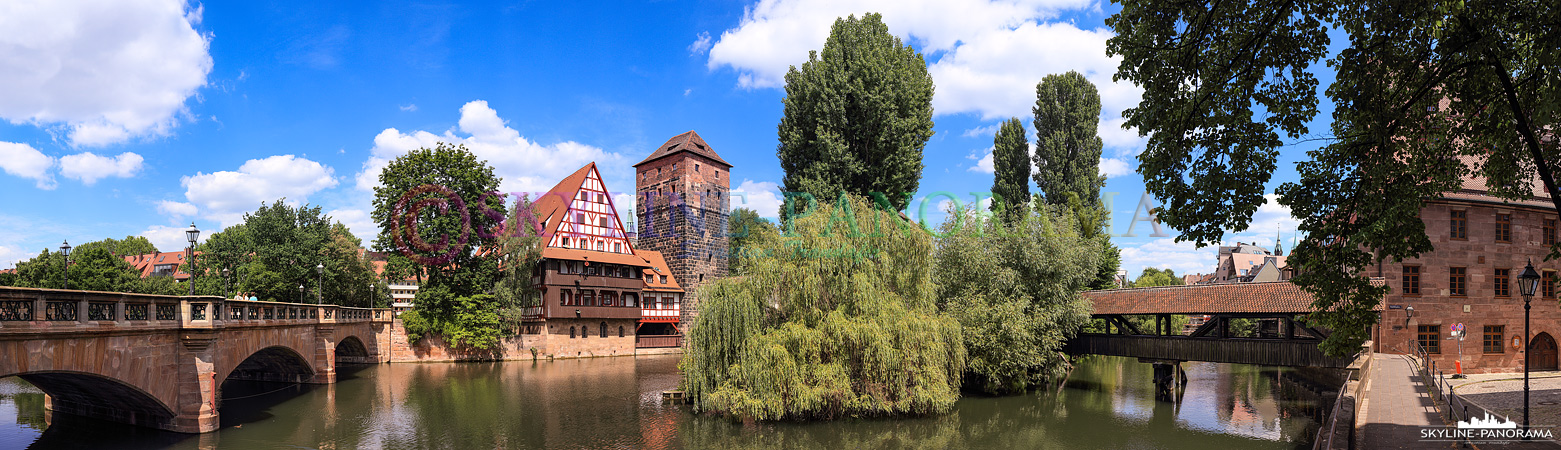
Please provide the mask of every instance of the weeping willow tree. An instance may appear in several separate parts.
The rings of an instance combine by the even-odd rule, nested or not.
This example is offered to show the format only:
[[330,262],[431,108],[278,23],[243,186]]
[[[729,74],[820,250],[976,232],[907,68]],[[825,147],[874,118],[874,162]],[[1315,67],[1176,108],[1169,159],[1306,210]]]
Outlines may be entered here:
[[939,307],[963,325],[965,347],[969,356],[966,383],[972,388],[996,394],[1016,393],[1060,377],[1069,368],[1060,347],[1089,321],[1090,307],[1079,294],[1094,279],[1101,255],[1097,241],[1106,237],[1086,237],[1074,226],[1076,210],[1066,206],[1041,203],[1033,209],[1020,205],[1019,214],[1000,214],[1010,220],[996,220],[976,209],[955,210],[942,227],[935,257]]
[[756,420],[810,419],[946,413],[957,399],[966,364],[959,323],[937,311],[931,274],[933,245],[930,235],[891,212],[880,211],[859,198],[842,198],[835,205],[820,204],[806,214],[792,214],[785,236],[758,244],[748,275],[707,284],[699,290],[700,315],[688,334],[682,368],[685,386],[697,410]]

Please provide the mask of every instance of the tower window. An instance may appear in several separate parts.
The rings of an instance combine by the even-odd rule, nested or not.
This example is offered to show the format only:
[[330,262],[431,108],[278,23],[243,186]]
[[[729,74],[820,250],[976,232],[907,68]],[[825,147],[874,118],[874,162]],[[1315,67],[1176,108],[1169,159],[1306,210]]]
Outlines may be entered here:
[[696,163],[695,165],[695,169],[696,173],[700,171],[700,165]]

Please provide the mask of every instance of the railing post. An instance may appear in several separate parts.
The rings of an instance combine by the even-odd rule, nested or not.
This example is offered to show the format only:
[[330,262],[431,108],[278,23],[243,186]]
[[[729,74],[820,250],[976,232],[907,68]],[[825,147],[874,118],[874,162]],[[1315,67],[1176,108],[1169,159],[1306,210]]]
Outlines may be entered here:
[[89,314],[88,301],[83,297],[79,297],[76,301],[77,310],[76,321],[79,324],[85,324],[89,318]]

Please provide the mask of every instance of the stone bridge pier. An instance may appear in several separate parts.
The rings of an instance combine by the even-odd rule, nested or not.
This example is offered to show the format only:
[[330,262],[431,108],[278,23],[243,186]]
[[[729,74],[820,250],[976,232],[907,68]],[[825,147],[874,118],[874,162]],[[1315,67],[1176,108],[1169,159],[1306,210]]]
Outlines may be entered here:
[[229,379],[300,383],[334,383],[339,364],[387,362],[390,351],[379,349],[392,319],[388,310],[301,304],[225,300],[217,297],[188,297],[0,287],[0,377],[18,376],[45,392],[49,411],[187,433],[209,432],[218,429],[222,384]]

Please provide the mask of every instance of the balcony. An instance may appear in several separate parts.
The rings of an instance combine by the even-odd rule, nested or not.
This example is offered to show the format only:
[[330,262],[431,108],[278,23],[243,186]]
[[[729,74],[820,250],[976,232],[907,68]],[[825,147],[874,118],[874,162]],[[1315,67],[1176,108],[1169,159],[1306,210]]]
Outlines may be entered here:
[[644,309],[640,310],[641,322],[656,322],[675,323],[680,320],[680,309],[675,308],[671,309]]
[[636,348],[675,348],[681,346],[681,335],[636,335]]

